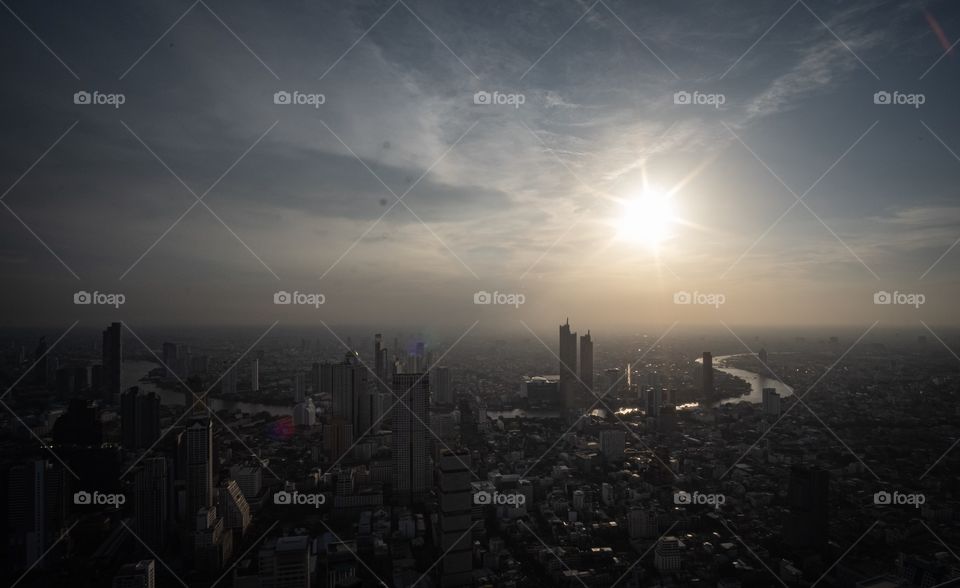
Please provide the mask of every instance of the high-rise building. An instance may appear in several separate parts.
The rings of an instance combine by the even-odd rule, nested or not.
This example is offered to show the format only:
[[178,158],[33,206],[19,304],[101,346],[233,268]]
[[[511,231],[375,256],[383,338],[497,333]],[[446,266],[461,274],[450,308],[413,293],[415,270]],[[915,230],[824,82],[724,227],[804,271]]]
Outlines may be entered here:
[[680,539],[674,536],[668,536],[660,539],[656,546],[654,554],[654,566],[659,571],[673,571],[680,570],[683,566],[683,550],[684,546]]
[[647,418],[659,419],[660,409],[662,402],[662,393],[661,389],[655,386],[648,387],[644,393],[645,407],[645,414]]
[[705,398],[709,398],[713,396],[715,391],[714,386],[713,361],[712,353],[708,351],[704,351],[702,357],[702,392]]
[[253,464],[235,465],[230,468],[230,476],[235,479],[244,497],[248,502],[259,495],[263,486],[263,469],[260,464],[254,463]]
[[395,374],[392,383],[394,395],[403,402],[397,402],[393,409],[392,428],[393,493],[401,505],[422,501],[430,486],[431,475],[429,460],[429,449],[427,441],[426,420],[429,416],[428,411],[430,393],[429,378],[427,374],[409,373],[411,374]]
[[48,465],[45,460],[31,460],[12,466],[6,474],[7,494],[7,517],[10,540],[7,546],[8,553],[16,569],[26,569],[38,562],[47,547],[48,528],[45,496]]
[[159,422],[160,400],[159,396],[152,392],[145,394],[140,394],[139,389],[136,385],[121,395],[121,444],[126,449],[145,449],[151,447],[160,436],[160,426]]
[[259,382],[259,359],[255,358],[252,362],[251,371],[251,390],[255,392],[259,391],[260,387]]
[[235,530],[240,537],[245,533],[251,522],[251,514],[250,507],[237,481],[232,479],[227,479],[222,481],[219,488],[218,511],[223,518],[225,528]]
[[152,558],[148,560],[142,560],[136,563],[125,564],[119,568],[112,581],[112,588],[155,588],[156,583],[155,578],[155,562]]
[[134,524],[140,538],[154,550],[162,549],[167,539],[168,522],[170,518],[168,489],[170,481],[168,463],[165,457],[149,457],[142,460],[134,471],[133,481],[134,493]]
[[625,449],[626,431],[622,429],[609,429],[601,431],[599,436],[601,453],[605,460],[610,461],[614,461],[623,460]]
[[432,389],[432,397],[438,405],[448,406],[453,404],[454,402],[450,371],[448,367],[440,366],[436,366],[432,371],[430,376]]
[[584,397],[588,400],[594,397],[593,384],[594,373],[593,360],[594,359],[592,338],[589,329],[587,334],[580,337],[579,377],[584,389]]
[[312,399],[306,399],[305,401],[301,402],[294,407],[294,426],[306,426],[311,427],[316,424],[316,408]]
[[267,540],[261,547],[258,555],[261,586],[273,588],[310,588],[310,540],[308,536],[287,536]]
[[388,376],[387,371],[387,350],[382,345],[382,334],[376,333],[374,340],[374,359],[375,367],[374,372],[377,380],[377,386],[381,392],[388,391],[386,385]]
[[444,554],[438,566],[440,588],[472,586],[472,535],[468,532],[472,523],[473,496],[471,489],[470,452],[464,449],[453,451],[445,449],[441,452],[438,467],[439,502],[438,533],[439,541],[437,547]]
[[238,378],[237,377],[236,366],[231,365],[224,374],[221,380],[221,393],[227,395],[236,395],[238,387],[237,382]]
[[186,513],[188,518],[192,519],[201,508],[213,507],[213,432],[211,419],[203,416],[196,416],[189,419],[184,429],[184,453],[187,488]]
[[788,511],[783,527],[783,539],[786,544],[796,549],[820,550],[826,545],[828,537],[829,515],[829,471],[819,468],[796,465],[791,468],[787,497]]
[[355,435],[361,435],[369,429],[372,423],[370,419],[371,403],[370,395],[376,392],[375,382],[370,381],[369,373],[360,360],[359,355],[355,350],[345,353],[345,359],[339,364],[320,364],[320,381],[321,391],[331,395],[332,403],[331,411],[333,416],[345,420],[352,428]]
[[305,378],[303,372],[297,372],[294,377],[294,402],[298,404],[304,402],[305,396]]
[[571,331],[568,318],[566,323],[559,328],[559,381],[560,393],[564,400],[564,405],[568,410],[576,406],[575,399],[577,384],[577,334]]
[[102,342],[103,385],[102,396],[106,402],[111,403],[121,394],[122,388],[122,324],[114,321],[108,328],[103,331]]
[[780,416],[781,406],[781,398],[774,388],[763,388],[762,393],[762,411],[764,415],[776,417]]

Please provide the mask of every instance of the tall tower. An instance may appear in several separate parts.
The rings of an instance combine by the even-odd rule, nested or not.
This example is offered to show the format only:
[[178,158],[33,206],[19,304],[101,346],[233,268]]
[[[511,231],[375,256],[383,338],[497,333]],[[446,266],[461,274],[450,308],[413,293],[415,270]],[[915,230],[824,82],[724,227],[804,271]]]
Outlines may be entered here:
[[433,398],[437,404],[446,406],[452,405],[454,401],[453,392],[451,384],[451,376],[449,368],[444,366],[439,366],[434,368],[431,374],[431,379],[433,390]]
[[169,518],[168,499],[168,490],[169,480],[167,459],[163,457],[151,457],[143,460],[134,471],[134,520],[138,535],[154,550],[162,549],[167,537],[167,525]]
[[714,395],[713,362],[712,353],[708,351],[704,351],[702,357],[702,392],[705,398],[710,398]]
[[429,418],[428,409],[430,392],[428,375],[415,373],[394,374],[392,385],[394,395],[403,400],[403,404],[398,402],[394,408],[392,430],[393,492],[399,503],[404,504],[421,501],[429,489],[431,479],[428,459],[429,451],[425,421]]
[[470,453],[465,448],[454,451],[443,449],[438,463],[439,505],[439,548],[444,554],[439,565],[440,588],[472,586],[472,535],[468,532],[471,523],[473,503],[471,490]]
[[213,433],[211,420],[203,416],[197,416],[189,419],[185,427],[184,437],[185,449],[184,453],[187,488],[187,513],[188,520],[192,520],[201,508],[213,507]]
[[589,399],[594,396],[593,389],[593,378],[594,374],[593,363],[593,344],[589,329],[587,334],[580,337],[580,358],[579,375],[585,389],[586,399]]
[[122,324],[114,321],[108,328],[103,331],[102,344],[103,386],[102,395],[104,400],[110,404],[122,392]]
[[259,359],[254,358],[252,363],[251,372],[251,389],[254,393],[260,390],[259,382]]
[[576,333],[571,331],[568,318],[566,323],[559,328],[559,381],[560,395],[564,400],[564,404],[567,409],[575,408],[575,393],[577,386],[577,338]]
[[376,333],[374,340],[374,354],[375,368],[374,372],[378,380],[377,386],[382,389],[387,377],[386,368],[386,364],[387,360],[386,351],[382,346],[382,334]]
[[140,395],[138,387],[134,386],[121,395],[121,443],[125,449],[140,449],[150,447],[160,436],[159,412],[160,408],[160,399],[158,395],[152,392]]

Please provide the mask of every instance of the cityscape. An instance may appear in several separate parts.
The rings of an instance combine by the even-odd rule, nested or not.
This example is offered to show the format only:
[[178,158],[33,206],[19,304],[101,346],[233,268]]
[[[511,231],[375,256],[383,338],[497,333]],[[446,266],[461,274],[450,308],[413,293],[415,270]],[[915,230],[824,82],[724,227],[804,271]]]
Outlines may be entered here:
[[0,0],[4,73],[0,175],[0,525],[0,585],[12,588],[686,588],[960,588],[960,266],[960,119],[955,115],[960,14],[947,0],[913,2],[675,3],[610,0],[360,0],[338,3],[223,1],[58,4]]

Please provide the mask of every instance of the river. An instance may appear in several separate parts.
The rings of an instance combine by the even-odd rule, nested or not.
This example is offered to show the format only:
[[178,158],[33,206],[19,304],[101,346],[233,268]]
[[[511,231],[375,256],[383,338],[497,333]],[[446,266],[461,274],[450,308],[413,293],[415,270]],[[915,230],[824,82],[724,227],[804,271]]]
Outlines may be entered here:
[[[714,368],[720,371],[746,381],[750,386],[750,393],[746,395],[724,399],[718,402],[713,406],[742,402],[747,402],[758,404],[762,402],[762,389],[767,388],[774,388],[781,397],[793,395],[793,389],[779,380],[749,371],[731,367],[727,367],[723,364],[729,358],[755,355],[750,353],[737,354],[714,357]],[[702,363],[702,359],[698,359],[697,363]]]

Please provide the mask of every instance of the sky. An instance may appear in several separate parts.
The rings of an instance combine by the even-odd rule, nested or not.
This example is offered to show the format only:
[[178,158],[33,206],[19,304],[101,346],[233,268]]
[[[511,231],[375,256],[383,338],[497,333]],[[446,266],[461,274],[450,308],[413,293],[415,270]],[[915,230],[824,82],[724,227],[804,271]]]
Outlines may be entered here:
[[[843,325],[957,325],[960,219],[960,117],[956,117],[960,12],[949,2],[627,2],[622,0],[294,2],[4,2],[0,10],[2,155],[0,162],[0,253],[2,325],[13,326],[128,321],[134,324],[248,325],[269,323],[470,326],[554,326],[570,315],[582,329],[629,330],[643,324]],[[74,304],[77,291],[124,295],[122,307]],[[322,294],[323,305],[273,304],[276,292]],[[499,293],[506,304],[475,304],[476,293]],[[277,91],[300,95],[305,104],[275,104]],[[80,90],[108,103],[75,104]],[[651,198],[669,201],[669,213],[647,206]],[[886,291],[894,304],[874,303]]]

